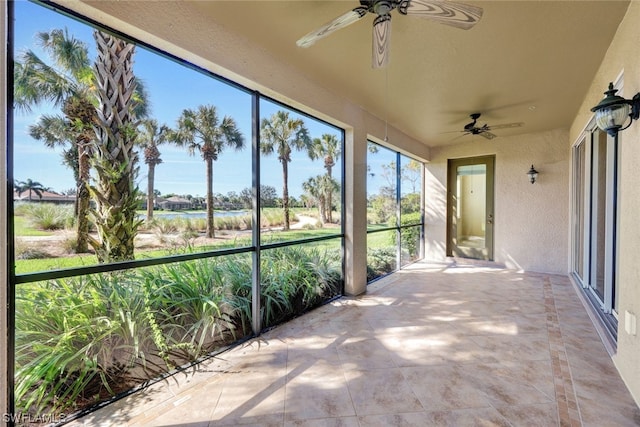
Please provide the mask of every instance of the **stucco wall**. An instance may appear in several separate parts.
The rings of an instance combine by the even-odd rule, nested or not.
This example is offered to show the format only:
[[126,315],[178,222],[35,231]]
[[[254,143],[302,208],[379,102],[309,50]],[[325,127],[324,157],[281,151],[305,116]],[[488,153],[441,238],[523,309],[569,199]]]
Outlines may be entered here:
[[[617,353],[614,357],[615,363],[636,401],[640,404],[640,334],[631,335],[625,332],[624,321],[625,312],[634,313],[640,320],[640,263],[636,257],[640,252],[640,221],[637,216],[640,211],[640,176],[637,171],[640,164],[640,124],[636,123],[620,134],[620,170],[619,197],[620,201],[618,266],[619,318]],[[582,131],[592,116],[590,109],[601,100],[609,82],[614,80],[624,71],[624,89],[621,95],[629,99],[640,90],[640,25],[640,2],[631,2],[626,15],[621,23],[598,72],[572,125],[570,135],[570,142],[578,140]]]
[[[426,258],[441,261],[446,258],[446,194],[447,160],[451,159],[489,155],[495,155],[494,261],[517,270],[567,274],[568,249],[569,163],[568,133],[565,129],[511,137],[500,137],[489,141],[481,137],[469,137],[469,141],[449,147],[433,149],[431,162],[427,164],[426,213]],[[532,185],[526,174],[532,163],[539,172],[538,181]]]

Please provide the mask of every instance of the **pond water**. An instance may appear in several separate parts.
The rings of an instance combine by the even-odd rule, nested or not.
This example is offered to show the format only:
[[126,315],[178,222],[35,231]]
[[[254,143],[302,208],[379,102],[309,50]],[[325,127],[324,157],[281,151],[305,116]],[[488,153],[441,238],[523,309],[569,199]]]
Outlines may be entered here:
[[[197,219],[206,218],[206,212],[193,212],[183,211],[169,212],[165,213],[165,211],[154,211],[154,218],[159,219],[167,219],[182,218]],[[245,210],[235,210],[231,211],[214,211],[214,217],[231,217],[238,216],[251,215],[251,211]]]

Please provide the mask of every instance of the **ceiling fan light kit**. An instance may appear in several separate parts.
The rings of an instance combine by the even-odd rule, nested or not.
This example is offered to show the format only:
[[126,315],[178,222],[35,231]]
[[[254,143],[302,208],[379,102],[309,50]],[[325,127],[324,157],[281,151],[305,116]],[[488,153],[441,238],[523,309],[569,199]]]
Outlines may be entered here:
[[380,68],[386,66],[389,61],[391,12],[396,8],[401,15],[418,16],[460,29],[471,29],[482,17],[483,10],[476,6],[445,0],[360,0],[360,5],[304,36],[297,41],[297,46],[305,48],[310,47],[317,41],[331,34],[336,31],[354,23],[361,19],[369,13],[376,15],[373,24],[373,43],[372,68]]

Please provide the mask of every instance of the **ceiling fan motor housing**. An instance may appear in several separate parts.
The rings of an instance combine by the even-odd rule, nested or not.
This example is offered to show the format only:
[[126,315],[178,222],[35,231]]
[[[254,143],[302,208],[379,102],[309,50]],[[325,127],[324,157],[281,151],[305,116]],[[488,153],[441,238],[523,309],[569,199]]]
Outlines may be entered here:
[[374,13],[378,15],[386,15],[398,6],[402,2],[395,0],[360,0],[360,4],[368,9],[368,11]]

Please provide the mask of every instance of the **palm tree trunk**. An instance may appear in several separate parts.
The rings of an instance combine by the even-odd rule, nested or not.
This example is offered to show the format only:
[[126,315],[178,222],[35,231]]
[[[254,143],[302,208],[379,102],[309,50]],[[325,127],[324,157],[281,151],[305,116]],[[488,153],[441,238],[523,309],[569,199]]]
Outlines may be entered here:
[[79,178],[77,186],[77,204],[76,231],[76,253],[84,253],[88,252],[89,230],[90,194],[88,183],[90,176],[90,172],[89,156],[85,143],[81,142],[77,143],[78,161],[78,174]]
[[283,230],[287,232],[290,228],[289,214],[290,210],[289,206],[288,183],[288,161],[282,161],[283,169],[283,201],[284,219],[284,223]]
[[214,225],[214,212],[213,189],[213,160],[207,157],[206,162],[207,188],[207,223],[206,236],[209,238],[215,238]]
[[153,162],[148,164],[148,172],[147,195],[147,222],[151,222],[153,218],[154,202],[155,197],[154,192],[154,181],[155,169],[155,165]]
[[329,185],[330,185],[327,191],[326,199],[327,209],[327,218],[329,223],[332,223],[332,190],[331,186],[332,178],[331,166],[327,166],[327,173],[329,180]]
[[135,127],[133,114],[135,82],[133,71],[133,55],[135,46],[108,34],[95,30],[94,35],[97,45],[98,54],[95,65],[100,106],[97,108],[98,124],[96,130],[98,141],[94,158],[95,169],[97,173],[97,185],[91,189],[96,201],[96,225],[101,241],[90,240],[100,263],[114,262],[134,259],[134,241],[140,222],[136,220],[136,215],[138,190],[135,184],[137,157],[134,150],[135,136]]

